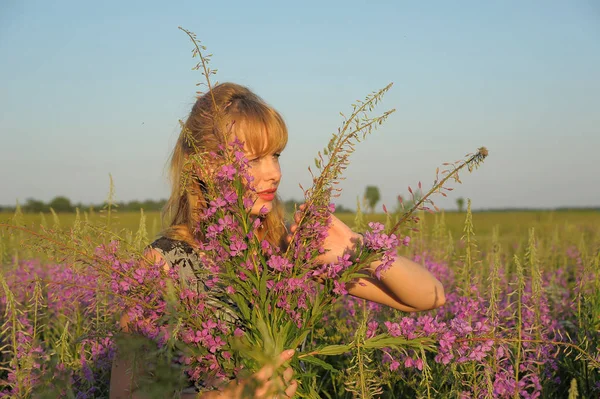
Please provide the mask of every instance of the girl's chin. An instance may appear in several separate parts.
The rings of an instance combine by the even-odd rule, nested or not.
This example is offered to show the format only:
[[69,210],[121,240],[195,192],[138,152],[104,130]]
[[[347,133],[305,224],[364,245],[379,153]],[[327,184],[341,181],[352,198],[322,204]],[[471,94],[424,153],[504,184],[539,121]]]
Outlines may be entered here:
[[271,202],[272,201],[265,201],[258,199],[255,203],[250,212],[251,215],[263,215],[268,213],[272,210],[273,206]]

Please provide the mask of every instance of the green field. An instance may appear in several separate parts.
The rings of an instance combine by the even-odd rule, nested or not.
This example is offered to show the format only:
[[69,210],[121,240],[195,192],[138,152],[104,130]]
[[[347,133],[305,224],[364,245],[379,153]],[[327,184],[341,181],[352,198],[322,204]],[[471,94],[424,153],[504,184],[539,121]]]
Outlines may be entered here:
[[[472,215],[475,234],[479,243],[484,245],[491,240],[493,229],[497,226],[499,230],[500,241],[504,243],[512,243],[528,235],[528,231],[532,228],[546,236],[552,236],[563,230],[576,242],[585,234],[591,239],[599,237],[600,211],[495,211],[493,212],[474,212]],[[433,214],[421,213],[419,224],[414,226],[419,230],[410,234],[416,242],[426,240],[440,233],[441,228],[454,239],[460,239],[463,234],[466,213],[452,212]],[[81,221],[87,219],[92,225],[103,225],[110,224],[110,229],[123,237],[133,234],[140,228],[140,212],[113,212],[109,220],[104,212],[82,212],[79,217]],[[43,214],[22,214],[22,224],[37,230],[41,224],[51,228],[57,224],[62,228],[73,226],[78,216],[74,213],[64,213],[56,215],[49,213]],[[163,229],[160,212],[145,213],[145,226],[149,239],[157,237]],[[354,227],[355,213],[337,213],[336,216],[349,226]],[[386,214],[364,214],[366,221],[386,222]],[[14,213],[0,213],[0,221],[13,221]]]
[[[379,335],[394,332],[402,337],[416,336],[432,340],[436,350],[428,354],[403,346],[371,351],[366,359],[343,355],[323,357],[333,369],[356,372],[335,374],[316,369],[320,379],[303,381],[331,398],[352,399],[357,379],[369,379],[372,391],[383,393],[361,397],[470,398],[591,398],[600,395],[600,211],[515,211],[495,212],[418,214],[419,223],[404,226],[400,234],[411,236],[410,246],[398,248],[401,254],[423,264],[443,283],[447,303],[434,311],[406,314],[387,307],[367,307],[366,302],[344,296],[311,334],[314,346],[366,341],[366,325]],[[56,392],[56,380],[75,392],[99,389],[93,397],[106,397],[114,342],[109,337],[118,332],[116,321],[123,306],[118,304],[111,282],[126,256],[137,254],[162,231],[160,213],[85,213],[75,214],[0,214],[0,273],[0,316],[0,346],[6,348],[0,354],[0,393],[27,392],[20,397],[36,397],[33,392]],[[96,257],[99,246],[115,240],[119,242],[114,258]],[[384,214],[364,215],[363,225],[370,221],[390,223]],[[342,213],[335,215],[351,227],[355,225],[355,213]],[[66,374],[53,371],[57,363]],[[43,363],[43,374],[33,365]]]

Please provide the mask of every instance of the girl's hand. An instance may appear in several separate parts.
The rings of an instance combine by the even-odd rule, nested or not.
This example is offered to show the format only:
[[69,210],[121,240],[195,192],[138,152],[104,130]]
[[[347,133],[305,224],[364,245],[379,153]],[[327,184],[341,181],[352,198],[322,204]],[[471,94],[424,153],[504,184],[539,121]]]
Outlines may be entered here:
[[[362,236],[354,232],[346,225],[331,213],[331,223],[328,230],[328,235],[323,244],[323,248],[325,249],[325,253],[321,255],[317,258],[321,264],[337,262],[337,258],[347,253],[353,255],[357,244],[362,240]],[[301,212],[304,208],[304,204],[299,207],[300,210],[294,214],[294,222],[289,230],[293,233],[297,230],[301,217]],[[288,241],[291,241],[291,235],[288,236]]]
[[289,366],[282,374],[282,378],[273,378],[273,375],[276,370],[293,357],[295,350],[291,349],[282,352],[276,364],[265,366],[253,375],[251,383],[258,384],[253,395],[248,397],[247,386],[251,382],[245,381],[235,381],[229,384],[227,388],[219,394],[218,398],[239,399],[249,398],[260,399],[280,399],[291,398],[295,395],[298,385],[297,380],[292,380],[293,374],[293,369]]

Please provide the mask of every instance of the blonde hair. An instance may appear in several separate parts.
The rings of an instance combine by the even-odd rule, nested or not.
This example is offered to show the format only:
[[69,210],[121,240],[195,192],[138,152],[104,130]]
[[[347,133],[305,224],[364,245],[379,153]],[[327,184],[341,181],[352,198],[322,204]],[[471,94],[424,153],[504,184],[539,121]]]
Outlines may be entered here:
[[[187,242],[194,247],[198,246],[196,240],[202,238],[202,232],[194,234],[198,222],[197,215],[199,210],[204,204],[199,180],[195,178],[184,181],[186,160],[193,154],[216,151],[227,140],[224,126],[229,126],[236,137],[245,143],[245,148],[255,156],[259,156],[282,151],[286,145],[288,136],[286,125],[279,113],[246,87],[232,83],[222,83],[198,98],[185,122],[170,159],[169,175],[171,183],[171,195],[163,210],[163,223],[167,227],[161,235]],[[274,245],[284,246],[286,230],[283,219],[283,207],[279,198],[274,198],[272,210],[264,217],[263,224],[264,238]]]

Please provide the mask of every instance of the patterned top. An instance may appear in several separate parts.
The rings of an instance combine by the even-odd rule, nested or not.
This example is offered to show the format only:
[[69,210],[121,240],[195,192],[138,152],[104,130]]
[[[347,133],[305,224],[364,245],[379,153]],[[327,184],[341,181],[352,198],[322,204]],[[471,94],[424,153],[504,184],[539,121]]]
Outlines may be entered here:
[[176,267],[180,277],[185,287],[200,292],[208,294],[207,304],[213,307],[218,318],[224,321],[239,324],[239,320],[236,312],[232,312],[231,308],[238,310],[234,302],[230,299],[228,294],[218,285],[210,289],[205,283],[205,277],[210,273],[206,269],[202,267],[202,261],[198,253],[186,242],[165,237],[161,237],[150,244],[150,247],[156,250],[165,260],[170,267]]
[[[149,247],[157,251],[165,260],[170,267],[176,267],[184,287],[192,289],[196,291],[208,294],[206,301],[207,305],[211,306],[214,311],[217,318],[225,322],[231,323],[238,327],[243,329],[239,322],[239,318],[235,312],[238,309],[235,303],[230,299],[228,294],[218,285],[210,289],[205,283],[204,278],[209,272],[203,267],[201,258],[194,248],[187,243],[183,241],[173,239],[163,236],[151,243]],[[183,390],[184,393],[206,391],[207,389],[201,383],[194,387],[190,387]]]

